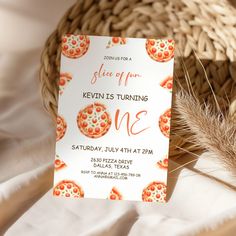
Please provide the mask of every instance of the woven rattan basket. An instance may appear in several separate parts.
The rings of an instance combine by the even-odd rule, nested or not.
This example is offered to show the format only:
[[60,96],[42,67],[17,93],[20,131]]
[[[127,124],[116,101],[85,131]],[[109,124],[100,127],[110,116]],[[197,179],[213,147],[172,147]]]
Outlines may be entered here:
[[[236,9],[225,0],[161,0],[157,1],[153,0],[145,0],[141,1],[135,0],[115,0],[111,1],[107,0],[78,0],[63,16],[56,29],[47,40],[41,59],[40,80],[43,103],[54,119],[56,117],[58,92],[57,81],[59,77],[59,69],[61,36],[66,33],[131,37],[163,38],[164,37],[174,38],[178,49],[175,58],[175,74],[184,85],[184,72],[178,62],[179,55],[183,58],[193,85],[194,90],[202,102],[212,102],[213,98],[212,93],[206,80],[204,70],[194,55],[194,50],[203,63],[206,73],[215,92],[217,98],[223,110],[228,113],[229,105],[235,97],[236,93],[236,65],[234,62],[236,59]],[[178,157],[185,153],[183,149],[193,152],[199,151],[198,148],[192,145],[187,141],[190,134],[175,121],[179,118],[177,112],[173,109],[172,118],[171,149],[170,154],[173,157]],[[233,104],[230,109],[235,111]]]

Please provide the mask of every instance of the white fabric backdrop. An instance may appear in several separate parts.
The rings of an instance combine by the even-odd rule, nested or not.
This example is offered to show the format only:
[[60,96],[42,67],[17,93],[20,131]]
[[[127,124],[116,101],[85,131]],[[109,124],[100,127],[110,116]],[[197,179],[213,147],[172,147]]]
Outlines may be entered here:
[[[0,232],[4,232],[8,228],[6,235],[110,235],[128,235],[132,236],[139,235],[194,235],[201,231],[223,228],[230,219],[236,218],[236,193],[232,186],[236,181],[226,172],[207,154],[202,155],[200,159],[194,167],[174,172],[169,175],[169,187],[170,199],[167,204],[153,204],[129,202],[114,202],[88,199],[76,200],[60,199],[52,197],[52,190],[49,190],[52,183],[52,165],[54,157],[54,131],[50,118],[44,111],[41,105],[38,87],[38,71],[40,63],[40,53],[48,35],[52,32],[62,15],[74,1],[53,0],[49,1],[23,0],[0,0],[0,130]],[[193,170],[195,168],[216,177],[215,181]],[[224,235],[230,235],[229,230],[225,228]],[[177,168],[176,164],[172,162],[172,168]]]

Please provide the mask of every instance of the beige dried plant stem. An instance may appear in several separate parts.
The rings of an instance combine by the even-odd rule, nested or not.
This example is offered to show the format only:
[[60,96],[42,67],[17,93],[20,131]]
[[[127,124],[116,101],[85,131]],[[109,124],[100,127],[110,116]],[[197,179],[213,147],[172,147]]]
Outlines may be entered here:
[[[41,59],[40,80],[42,97],[44,105],[47,110],[55,120],[57,112],[57,101],[58,93],[57,82],[59,75],[60,49],[61,36],[66,33],[76,33],[96,35],[103,35],[131,37],[164,38],[162,37],[174,38],[183,58],[186,69],[185,71],[178,61],[178,50],[176,54],[175,74],[177,74],[183,88],[186,88],[185,72],[188,72],[192,87],[194,92],[199,99],[201,103],[214,103],[214,98],[204,75],[204,72],[195,57],[193,52],[194,50],[201,60],[220,107],[226,113],[229,105],[225,95],[226,93],[231,103],[235,97],[236,85],[236,66],[235,62],[236,58],[236,9],[226,0],[163,0],[159,1],[151,0],[145,0],[141,1],[135,0],[83,0],[79,0],[69,9],[68,9],[55,30],[48,39],[43,50]],[[200,148],[188,141],[189,137],[191,138],[191,132],[182,125],[177,111],[173,108],[172,117],[173,134],[171,137],[170,155],[174,158],[180,157],[184,151],[175,147],[178,146],[191,152],[198,152]],[[232,105],[231,112],[235,110]]]

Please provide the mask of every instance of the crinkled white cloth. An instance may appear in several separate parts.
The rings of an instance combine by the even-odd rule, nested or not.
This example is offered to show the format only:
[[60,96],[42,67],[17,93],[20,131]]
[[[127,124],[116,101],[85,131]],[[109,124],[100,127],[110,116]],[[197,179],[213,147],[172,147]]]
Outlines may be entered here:
[[[25,0],[0,0],[0,139],[0,232],[10,236],[17,235],[59,235],[85,235],[112,236],[128,235],[132,236],[167,235],[230,235],[236,232],[236,193],[233,186],[236,182],[229,174],[206,153],[202,155],[198,162],[190,168],[179,169],[169,174],[168,185],[170,199],[167,204],[128,202],[113,202],[104,200],[82,199],[78,200],[58,198],[53,197],[51,189],[53,174],[54,145],[55,141],[53,126],[49,117],[42,109],[38,87],[37,75],[39,66],[40,52],[47,37],[56,26],[56,23],[73,1],[53,0],[49,1]],[[171,170],[179,166],[175,163],[171,163]],[[215,179],[209,178],[208,174],[216,177]]]

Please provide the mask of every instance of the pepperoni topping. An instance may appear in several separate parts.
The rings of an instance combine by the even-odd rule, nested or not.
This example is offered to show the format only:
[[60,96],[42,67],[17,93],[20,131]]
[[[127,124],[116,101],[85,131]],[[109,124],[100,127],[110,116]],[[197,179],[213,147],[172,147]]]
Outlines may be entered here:
[[67,127],[67,125],[63,117],[59,116],[57,117],[57,121],[56,136],[56,141],[58,141],[64,137]]
[[168,121],[168,119],[166,118],[162,118],[162,122],[167,123]]
[[64,86],[66,82],[65,80],[61,78],[59,81],[59,85],[62,86]]
[[112,40],[112,42],[116,44],[117,43],[119,42],[119,38],[117,37],[113,37]]
[[170,132],[170,123],[171,111],[169,108],[168,110],[164,112],[165,113],[161,115],[159,119],[159,127],[163,135],[169,138]]
[[100,128],[98,127],[96,127],[95,130],[96,133],[99,133],[100,132]]
[[82,118],[85,119],[87,119],[87,115],[86,114],[82,114]]
[[154,46],[155,45],[155,41],[150,41],[150,43],[149,41],[150,45]]
[[122,196],[120,192],[119,192],[117,188],[113,187],[110,193],[109,198],[111,200],[122,200]]
[[57,165],[58,165],[62,162],[58,159],[56,159],[54,163]]
[[162,48],[166,45],[163,43],[161,43],[160,46]]
[[74,54],[74,50],[72,49],[70,49],[69,52],[70,54]]
[[88,114],[92,114],[93,113],[93,109],[91,108],[90,107],[87,111]]
[[172,84],[170,83],[168,83],[167,86],[168,89],[172,89]]
[[165,56],[168,56],[169,54],[168,50],[167,52],[166,50],[164,53]]

